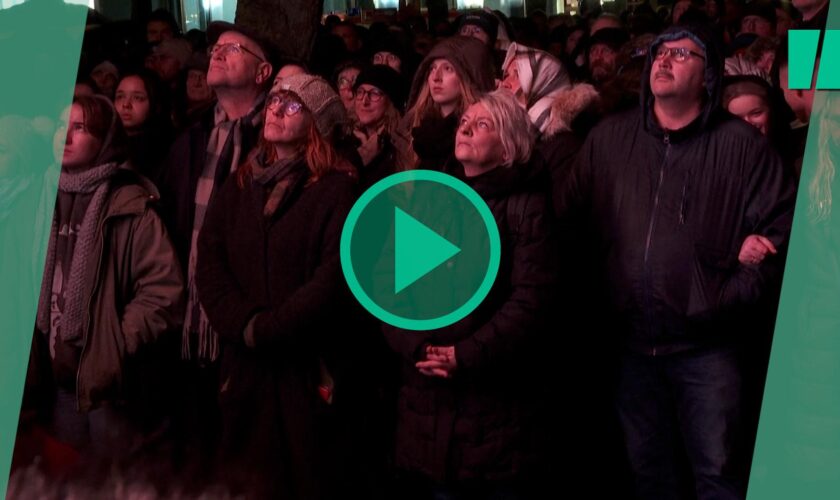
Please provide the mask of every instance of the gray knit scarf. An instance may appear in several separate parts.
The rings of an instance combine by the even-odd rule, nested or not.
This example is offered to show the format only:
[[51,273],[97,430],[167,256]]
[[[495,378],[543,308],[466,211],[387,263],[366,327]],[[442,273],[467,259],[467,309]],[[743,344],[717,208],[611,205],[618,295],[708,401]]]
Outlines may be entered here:
[[[104,215],[106,201],[110,188],[110,180],[120,167],[115,162],[106,164],[77,173],[60,172],[58,189],[66,193],[93,194],[85,214],[75,245],[65,298],[65,309],[61,319],[61,334],[64,341],[78,340],[82,337],[83,329],[82,319],[84,315],[83,306],[91,290],[85,290],[84,286],[89,283],[84,278],[90,276],[98,265],[97,256],[93,254],[98,229]],[[52,223],[38,308],[36,324],[39,330],[45,333],[50,333],[50,309],[58,229],[58,221],[54,214]]]

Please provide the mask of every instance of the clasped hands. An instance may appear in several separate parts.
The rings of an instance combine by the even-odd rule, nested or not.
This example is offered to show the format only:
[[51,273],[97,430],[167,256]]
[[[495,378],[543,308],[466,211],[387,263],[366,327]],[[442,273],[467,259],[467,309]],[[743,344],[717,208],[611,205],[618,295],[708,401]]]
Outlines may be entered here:
[[457,365],[454,346],[429,346],[425,346],[425,359],[416,363],[415,366],[422,374],[431,377],[438,377],[448,379],[452,377],[457,367]]

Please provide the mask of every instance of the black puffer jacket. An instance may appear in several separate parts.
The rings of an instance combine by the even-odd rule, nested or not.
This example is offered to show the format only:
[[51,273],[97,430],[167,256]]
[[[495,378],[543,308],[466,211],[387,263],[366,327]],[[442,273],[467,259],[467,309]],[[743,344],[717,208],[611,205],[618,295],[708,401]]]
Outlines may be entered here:
[[[475,311],[451,326],[426,332],[407,331],[388,326],[384,327],[387,342],[403,359],[402,378],[398,401],[398,416],[396,442],[396,463],[401,469],[421,474],[436,481],[495,480],[525,479],[535,471],[539,460],[538,446],[541,434],[537,430],[540,399],[537,394],[544,388],[536,370],[543,365],[536,357],[544,348],[547,318],[556,283],[556,246],[547,177],[527,181],[528,167],[519,166],[508,169],[500,168],[467,181],[488,204],[498,225],[502,246],[500,270],[490,293]],[[424,376],[413,365],[422,359],[425,345],[455,345],[457,369],[453,378],[448,380]]]
[[[673,26],[659,37],[650,51],[643,78],[643,112],[629,111],[604,121],[587,137],[569,181],[556,201],[560,212],[568,220],[583,216],[594,234],[595,250],[603,266],[605,290],[620,330],[631,349],[648,354],[663,354],[731,340],[736,318],[743,318],[769,289],[769,282],[777,278],[783,262],[771,256],[758,266],[740,265],[737,254],[745,238],[751,234],[766,235],[780,248],[786,244],[792,219],[794,192],[792,180],[786,175],[780,158],[755,128],[719,110],[722,62],[713,42],[698,29]],[[653,97],[648,83],[655,47],[662,42],[689,37],[706,50],[706,100],[701,115],[682,130],[666,131],[659,127],[653,113]]]

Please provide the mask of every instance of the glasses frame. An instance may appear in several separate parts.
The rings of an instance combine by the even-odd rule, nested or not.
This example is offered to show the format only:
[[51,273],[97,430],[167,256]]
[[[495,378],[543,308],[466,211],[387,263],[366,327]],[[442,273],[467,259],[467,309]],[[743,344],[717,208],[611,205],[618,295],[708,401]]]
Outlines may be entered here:
[[483,34],[487,34],[485,30],[479,26],[474,24],[465,24],[459,28],[458,33],[463,36],[472,36],[475,34],[479,33]]
[[[400,61],[400,57],[392,52],[386,51],[379,51],[373,55],[371,59],[374,64],[389,64],[396,63]],[[383,53],[385,55],[379,55]],[[377,62],[378,59],[381,62]]]
[[366,95],[369,97],[371,103],[377,103],[381,101],[384,96],[385,98],[385,93],[378,89],[364,90],[360,88],[354,91],[354,100],[360,101],[364,101]]
[[[297,115],[301,113],[305,106],[298,100],[290,96],[286,96],[279,94],[273,94],[268,97],[265,102],[266,110],[272,113],[277,113],[278,111],[285,116],[289,117]],[[295,105],[296,109],[290,109],[290,105]]]
[[703,55],[684,47],[667,47],[660,45],[654,50],[654,60],[661,60],[667,57],[671,58],[678,63],[682,63],[688,60],[688,56],[694,56],[704,60],[707,58]]
[[348,90],[348,89],[352,91],[352,88],[355,83],[355,79],[349,79],[345,77],[339,77],[336,83],[338,90]]
[[266,60],[240,43],[236,42],[230,42],[221,44],[216,43],[208,47],[207,52],[208,56],[213,57],[218,52],[222,52],[223,57],[232,51],[230,50],[235,48],[234,52],[238,50],[239,53],[244,52],[252,55],[262,62],[267,62]]

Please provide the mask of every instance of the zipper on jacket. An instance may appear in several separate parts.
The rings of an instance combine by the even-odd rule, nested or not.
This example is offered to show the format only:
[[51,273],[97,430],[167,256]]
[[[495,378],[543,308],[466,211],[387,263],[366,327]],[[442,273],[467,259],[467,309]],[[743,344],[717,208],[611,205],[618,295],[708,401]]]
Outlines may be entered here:
[[669,136],[666,132],[663,139],[665,146],[665,152],[660,167],[657,185],[648,229],[646,239],[644,257],[644,262],[647,263],[649,257],[649,253],[653,230],[655,226],[655,221],[659,203],[660,193],[664,178],[664,171],[670,151],[670,141]]
[[76,384],[76,410],[80,412],[80,384],[81,376],[80,378],[82,364],[88,342],[88,338],[91,330],[91,322],[92,320],[91,309],[93,298],[96,294],[100,285],[100,276],[105,247],[104,242],[104,228],[107,221],[110,217],[106,216],[102,221],[98,231],[101,242],[98,262],[94,279],[94,285],[88,299],[87,305],[85,311],[86,317],[85,328],[83,331],[83,342],[79,360],[79,365],[77,369]]
[[[665,133],[663,139],[665,146],[665,152],[661,161],[657,185],[646,238],[644,256],[644,269],[643,273],[645,297],[645,311],[647,318],[647,324],[649,332],[649,336],[654,340],[654,333],[651,329],[651,325],[653,324],[651,296],[649,292],[650,286],[650,271],[647,265],[648,264],[650,247],[658,209],[660,194],[664,179],[665,170],[671,146],[669,134]],[[656,356],[656,348],[654,344],[652,348],[652,356]]]

